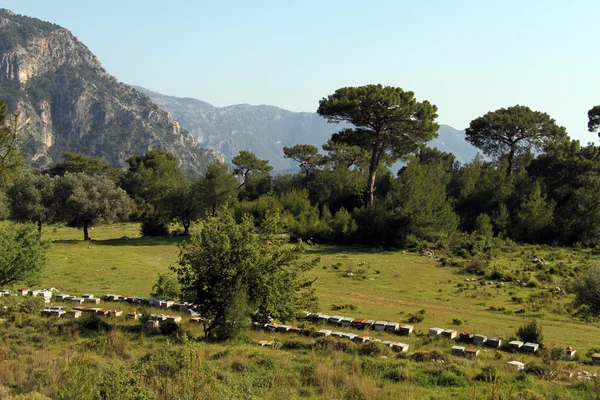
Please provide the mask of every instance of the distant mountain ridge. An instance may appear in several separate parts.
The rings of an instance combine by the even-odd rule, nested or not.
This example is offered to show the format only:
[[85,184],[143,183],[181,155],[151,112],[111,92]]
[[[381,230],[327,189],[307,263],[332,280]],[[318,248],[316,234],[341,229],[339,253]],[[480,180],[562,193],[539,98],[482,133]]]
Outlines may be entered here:
[[[273,106],[265,105],[254,106],[246,104],[242,104],[223,107],[216,107],[206,102],[192,98],[182,98],[161,94],[139,86],[134,87],[145,94],[161,108],[170,112],[183,128],[188,130],[199,142],[222,153],[226,159],[230,160],[241,150],[253,151],[260,159],[267,159],[278,173],[295,169],[295,164],[284,158],[282,148],[300,143],[312,144],[320,148],[336,132],[349,125],[341,124],[331,124],[315,113],[290,111]],[[458,130],[446,125],[441,125],[438,137],[428,145],[454,154],[460,162],[469,162],[477,153],[477,149],[465,141],[464,131]]]
[[11,10],[0,9],[0,97],[7,101],[10,113],[16,110],[20,113],[22,146],[29,158],[30,166],[43,168],[60,159],[63,152],[72,151],[102,158],[118,167],[123,167],[130,156],[143,153],[148,149],[163,149],[175,154],[183,169],[190,174],[201,174],[206,164],[221,157],[213,151],[201,148],[190,134],[181,128],[169,113],[160,109],[147,97],[129,86],[119,82],[105,71],[96,56],[68,30],[57,25],[34,18],[14,14]]

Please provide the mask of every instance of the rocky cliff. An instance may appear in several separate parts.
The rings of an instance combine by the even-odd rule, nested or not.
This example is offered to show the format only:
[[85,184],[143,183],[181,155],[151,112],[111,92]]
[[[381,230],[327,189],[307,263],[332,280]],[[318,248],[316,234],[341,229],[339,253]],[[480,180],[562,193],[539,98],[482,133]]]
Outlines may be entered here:
[[63,152],[72,151],[102,158],[119,167],[125,166],[127,158],[135,154],[141,154],[148,149],[160,148],[174,153],[185,171],[191,174],[201,173],[207,163],[220,157],[216,152],[200,147],[189,133],[183,130],[168,112],[162,110],[146,96],[131,87],[119,82],[105,71],[95,55],[69,31],[57,25],[33,18],[17,15],[6,9],[0,9],[0,97],[6,100],[12,113],[16,110],[20,115],[19,122],[23,148],[29,156],[32,166],[42,168],[59,159]]

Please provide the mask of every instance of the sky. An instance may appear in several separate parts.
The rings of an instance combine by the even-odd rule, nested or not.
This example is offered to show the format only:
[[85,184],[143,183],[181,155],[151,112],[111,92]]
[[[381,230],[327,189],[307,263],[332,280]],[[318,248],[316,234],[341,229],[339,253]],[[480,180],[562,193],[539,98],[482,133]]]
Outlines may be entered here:
[[473,119],[490,111],[519,104],[550,114],[571,136],[585,143],[598,140],[596,134],[587,132],[587,110],[600,103],[600,29],[598,24],[599,0],[487,0],[363,1],[345,0],[311,1],[205,1],[106,0],[100,1],[63,0],[3,0],[0,6],[18,13],[54,22],[72,31],[99,59],[107,71],[126,84],[139,85],[167,95],[196,98],[220,106],[244,103],[273,105],[294,111],[316,112],[319,100],[341,87],[380,83],[413,91],[418,100],[428,100],[438,107],[438,122],[463,130]]

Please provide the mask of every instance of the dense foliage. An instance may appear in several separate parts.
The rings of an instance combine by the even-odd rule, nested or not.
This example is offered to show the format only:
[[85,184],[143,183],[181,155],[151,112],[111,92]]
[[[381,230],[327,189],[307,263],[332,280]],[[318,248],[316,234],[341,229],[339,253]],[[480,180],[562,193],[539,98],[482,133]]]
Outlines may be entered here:
[[47,253],[48,244],[40,238],[40,236],[34,226],[30,225],[23,225],[0,231],[0,287],[6,287],[15,283],[23,283],[30,284],[35,283],[39,280],[41,272],[47,261]]
[[225,338],[230,337],[247,321],[250,314],[259,319],[269,314],[281,321],[290,320],[299,311],[311,308],[314,299],[311,283],[301,275],[315,264],[299,260],[304,248],[301,244],[287,247],[286,241],[274,235],[274,227],[277,223],[277,217],[270,218],[258,234],[250,217],[244,217],[238,224],[229,212],[224,212],[219,218],[211,217],[204,222],[200,234],[192,236],[191,242],[183,244],[179,258],[179,265],[173,268],[179,278],[185,299],[199,305],[199,310],[204,317],[211,320],[206,330],[206,335],[210,337]]

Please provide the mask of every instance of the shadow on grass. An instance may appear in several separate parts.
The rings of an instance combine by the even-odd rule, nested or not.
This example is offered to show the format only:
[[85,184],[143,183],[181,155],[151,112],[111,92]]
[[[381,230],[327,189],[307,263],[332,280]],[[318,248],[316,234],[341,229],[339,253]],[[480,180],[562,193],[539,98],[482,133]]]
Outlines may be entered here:
[[317,255],[327,255],[349,253],[357,254],[361,253],[376,254],[387,254],[399,251],[398,249],[383,249],[376,247],[369,246],[334,245],[323,245],[321,246],[312,246],[307,249],[306,254]]
[[131,238],[108,239],[102,240],[95,240],[93,239],[88,241],[80,240],[54,240],[53,243],[74,244],[84,244],[98,246],[161,246],[176,245],[182,242],[189,240],[189,237],[179,236],[172,237],[153,237]]
[[103,246],[155,246],[176,245],[185,241],[189,240],[189,237],[179,236],[175,236],[173,237],[144,237],[140,238],[118,239],[109,239],[105,240],[93,241],[93,244]]

